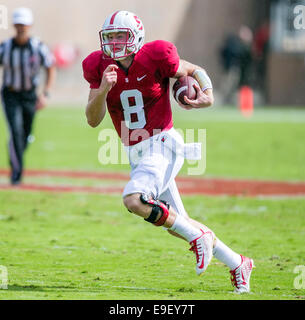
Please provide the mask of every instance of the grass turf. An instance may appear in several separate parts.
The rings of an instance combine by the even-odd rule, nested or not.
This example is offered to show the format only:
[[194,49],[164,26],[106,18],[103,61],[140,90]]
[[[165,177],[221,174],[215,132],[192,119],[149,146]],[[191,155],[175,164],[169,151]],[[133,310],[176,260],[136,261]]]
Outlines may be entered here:
[[213,299],[305,299],[305,290],[294,288],[294,280],[297,275],[293,272],[295,267],[304,263],[305,250],[303,244],[305,229],[305,222],[303,218],[305,203],[304,199],[288,199],[276,200],[227,197],[184,197],[185,206],[194,218],[199,220],[212,228],[219,237],[236,251],[252,257],[257,267],[252,274],[252,293],[247,295],[233,295],[229,277],[228,268],[214,258],[206,273],[200,278],[195,273],[195,257],[188,250],[188,244],[167,234],[162,228],[157,228],[128,213],[122,206],[119,195],[105,196],[101,195],[16,192],[5,191],[0,193],[1,213],[0,217],[1,231],[0,251],[1,255],[1,264],[7,266],[9,283],[8,290],[0,290],[0,299],[159,299],[188,299],[192,300]]
[[[202,277],[197,277],[194,270],[194,257],[187,244],[168,235],[162,228],[158,229],[127,213],[123,207],[120,195],[113,195],[37,193],[12,191],[0,191],[0,264],[8,268],[9,290],[0,290],[0,299],[213,299],[304,299],[305,290],[294,288],[295,267],[304,264],[304,198],[288,199],[255,199],[231,197],[183,197],[185,205],[191,216],[212,228],[219,237],[236,251],[254,258],[257,268],[252,275],[252,294],[240,296],[233,294],[227,268],[215,259]],[[303,161],[305,154],[303,146],[305,114],[304,110],[257,110],[253,118],[244,120],[235,109],[203,110],[199,118],[198,111],[187,112],[176,108],[174,115],[177,128],[207,128],[207,166],[206,175],[244,178],[290,180],[304,180],[305,176]],[[34,132],[36,140],[26,153],[26,168],[55,169],[128,171],[128,166],[110,165],[101,167],[97,157],[101,144],[98,140],[98,133],[102,127],[112,128],[109,117],[99,129],[92,129],[87,126],[82,108],[53,108],[44,110],[37,115]],[[3,116],[0,120],[0,168],[7,167],[6,144]],[[185,166],[181,173],[187,173]]]

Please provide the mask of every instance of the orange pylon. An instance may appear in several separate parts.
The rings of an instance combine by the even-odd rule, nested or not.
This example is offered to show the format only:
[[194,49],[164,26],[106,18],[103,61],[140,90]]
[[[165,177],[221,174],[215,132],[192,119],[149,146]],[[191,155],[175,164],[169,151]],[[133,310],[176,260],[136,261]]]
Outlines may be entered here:
[[254,107],[254,102],[253,91],[251,87],[247,86],[242,86],[239,91],[239,108],[241,112],[244,117],[251,117],[253,113]]

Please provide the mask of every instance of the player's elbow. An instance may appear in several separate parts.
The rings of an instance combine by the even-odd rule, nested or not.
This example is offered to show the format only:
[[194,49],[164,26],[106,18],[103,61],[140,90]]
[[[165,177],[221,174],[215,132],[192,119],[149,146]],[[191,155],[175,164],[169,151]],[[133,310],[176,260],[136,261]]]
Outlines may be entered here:
[[98,125],[98,124],[89,120],[87,120],[88,125],[93,128],[97,127]]
[[89,109],[91,108],[87,108],[86,111],[86,116],[88,125],[94,128],[98,126],[101,122],[104,116],[103,114],[98,114],[91,112],[93,111]]
[[98,121],[94,119],[87,118],[87,121],[88,125],[92,127],[92,128],[96,128],[100,123],[102,121]]
[[94,128],[97,127],[100,122],[101,121],[98,121],[87,112],[89,111],[86,111],[86,116],[88,125]]

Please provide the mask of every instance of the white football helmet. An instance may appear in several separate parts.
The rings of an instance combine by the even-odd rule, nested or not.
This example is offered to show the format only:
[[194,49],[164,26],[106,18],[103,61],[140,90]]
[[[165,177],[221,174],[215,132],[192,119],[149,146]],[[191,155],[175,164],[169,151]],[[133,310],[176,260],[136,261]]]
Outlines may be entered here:
[[[122,60],[131,55],[138,52],[144,43],[145,32],[143,24],[141,20],[134,14],[130,12],[126,11],[117,11],[107,17],[105,21],[102,29],[99,33],[101,43],[101,47],[106,56],[115,60]],[[109,33],[116,33],[118,32],[122,32],[126,33],[126,37],[125,41],[114,41],[108,38]]]

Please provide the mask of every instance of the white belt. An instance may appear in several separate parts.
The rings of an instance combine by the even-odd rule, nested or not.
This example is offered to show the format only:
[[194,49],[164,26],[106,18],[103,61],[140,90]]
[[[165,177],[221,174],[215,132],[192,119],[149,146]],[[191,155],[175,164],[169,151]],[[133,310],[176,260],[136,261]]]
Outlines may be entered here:
[[168,131],[162,132],[161,135],[161,140],[160,138],[161,142],[163,137],[164,138],[164,142],[163,140],[164,145],[178,155],[179,155],[186,159],[193,160],[200,160],[201,158],[201,143],[184,143],[183,139],[182,138],[176,130],[172,128]]
[[186,159],[193,160],[201,160],[201,143],[184,143],[183,139],[176,130],[173,128],[167,131],[164,131],[136,144],[132,146],[125,146],[125,149],[129,158],[129,161],[134,164],[137,164],[139,161],[150,148],[155,148],[152,150],[156,150],[160,149],[162,153],[162,144],[167,148]]

